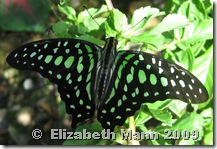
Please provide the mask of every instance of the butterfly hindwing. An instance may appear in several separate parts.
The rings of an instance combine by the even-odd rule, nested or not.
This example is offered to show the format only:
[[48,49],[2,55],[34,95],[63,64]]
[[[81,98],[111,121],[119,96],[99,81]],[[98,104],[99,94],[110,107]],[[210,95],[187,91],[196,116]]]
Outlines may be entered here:
[[58,85],[58,90],[61,96],[61,98],[65,103],[66,111],[67,113],[72,115],[72,120],[71,127],[74,128],[76,127],[79,122],[82,122],[88,119],[93,117],[95,110],[95,105],[94,100],[89,100],[88,94],[89,93],[84,90],[90,90],[85,88],[87,87],[84,85],[82,85],[77,88],[67,88],[59,86]]
[[206,90],[200,81],[185,69],[177,65],[163,59],[157,57],[153,55],[137,51],[119,51],[116,59],[115,68],[112,79],[110,83],[110,87],[104,100],[102,100],[98,111],[98,119],[102,124],[103,127],[113,129],[117,125],[123,125],[127,117],[134,115],[135,112],[140,109],[141,103],[152,103],[158,100],[164,100],[169,98],[178,99],[189,103],[199,103],[203,102],[208,99],[208,94]]
[[10,54],[7,58],[7,62],[12,66],[18,69],[23,70],[32,70],[38,72],[43,76],[47,78],[58,85],[58,90],[61,96],[61,99],[65,102],[66,106],[66,111],[73,116],[72,127],[75,127],[78,123],[90,118],[94,115],[95,109],[95,103],[93,95],[94,89],[93,85],[95,81],[96,65],[100,57],[100,54],[102,49],[96,45],[85,41],[73,39],[51,39],[47,40],[43,40],[35,42],[29,43],[18,48],[12,52]]

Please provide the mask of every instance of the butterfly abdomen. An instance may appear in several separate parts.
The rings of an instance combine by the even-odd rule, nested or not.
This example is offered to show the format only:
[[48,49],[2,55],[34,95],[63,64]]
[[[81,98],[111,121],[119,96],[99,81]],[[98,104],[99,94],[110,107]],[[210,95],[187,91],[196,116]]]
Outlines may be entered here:
[[117,53],[116,50],[117,40],[116,42],[115,38],[111,37],[112,38],[108,38],[102,52],[103,52],[102,55],[101,60],[99,62],[98,66],[100,67],[97,72],[96,76],[99,76],[97,85],[96,86],[98,97],[99,102],[106,97],[105,96],[105,95],[108,90],[108,87],[110,83],[113,72],[113,68],[115,64],[114,61]]

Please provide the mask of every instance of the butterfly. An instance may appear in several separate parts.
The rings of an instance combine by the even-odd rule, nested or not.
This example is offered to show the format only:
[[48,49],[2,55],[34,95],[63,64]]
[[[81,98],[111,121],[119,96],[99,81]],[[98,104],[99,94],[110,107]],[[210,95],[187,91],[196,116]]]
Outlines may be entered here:
[[178,65],[151,54],[140,51],[132,50],[121,50],[117,51],[117,40],[113,37],[106,39],[106,45],[102,48],[95,44],[83,40],[66,38],[48,39],[32,42],[21,46],[11,52],[7,58],[7,62],[13,67],[20,70],[30,70],[38,72],[44,77],[57,84],[60,95],[66,106],[66,112],[73,116],[71,127],[74,128],[80,123],[93,117],[96,110],[97,112],[97,118],[103,128],[113,131],[116,125],[122,126],[127,118],[134,115],[140,108],[143,103],[152,103],[160,100],[164,100],[169,98],[181,100],[185,102],[195,104],[205,102],[209,98],[207,90],[199,80],[195,76],[185,69]]

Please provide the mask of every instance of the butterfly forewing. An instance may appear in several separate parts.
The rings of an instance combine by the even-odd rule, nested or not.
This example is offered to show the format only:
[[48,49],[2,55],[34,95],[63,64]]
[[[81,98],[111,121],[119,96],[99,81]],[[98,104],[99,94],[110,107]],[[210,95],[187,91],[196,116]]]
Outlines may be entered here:
[[93,85],[95,81],[96,65],[100,57],[101,48],[91,43],[80,40],[72,39],[50,39],[30,43],[22,46],[13,51],[7,58],[7,62],[12,66],[18,69],[23,70],[32,70],[38,72],[43,76],[47,78],[58,85],[58,90],[61,96],[61,98],[65,103],[67,112],[73,116],[72,127],[74,127],[80,122],[92,117],[94,113],[95,109],[95,103],[93,95],[94,90]]
[[208,94],[206,90],[200,81],[185,69],[177,65],[163,59],[157,57],[153,55],[137,51],[130,51],[119,51],[119,52],[116,58],[115,68],[112,79],[110,83],[111,84],[106,96],[102,101],[99,108],[98,113],[98,119],[101,123],[104,128],[108,128],[113,129],[117,125],[123,125],[127,117],[134,115],[135,112],[140,109],[141,103],[152,103],[158,100],[164,100],[169,98],[178,99],[190,103],[200,103],[206,101],[208,98]]

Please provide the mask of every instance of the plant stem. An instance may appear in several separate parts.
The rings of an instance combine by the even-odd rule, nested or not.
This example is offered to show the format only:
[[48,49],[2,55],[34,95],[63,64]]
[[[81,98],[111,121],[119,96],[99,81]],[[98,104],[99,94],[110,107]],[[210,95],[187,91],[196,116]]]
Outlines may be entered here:
[[114,8],[113,5],[112,1],[110,0],[105,0],[107,6],[109,10],[112,10]]
[[47,0],[53,13],[54,13],[54,15],[59,21],[62,20],[56,12],[56,11],[53,6],[52,3],[52,1],[51,0]]
[[[132,134],[134,134],[136,130],[134,120],[134,116],[132,116],[128,118],[129,120],[129,130],[132,130]],[[132,139],[128,139],[128,145],[140,145],[138,141],[133,139],[131,140]]]

